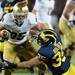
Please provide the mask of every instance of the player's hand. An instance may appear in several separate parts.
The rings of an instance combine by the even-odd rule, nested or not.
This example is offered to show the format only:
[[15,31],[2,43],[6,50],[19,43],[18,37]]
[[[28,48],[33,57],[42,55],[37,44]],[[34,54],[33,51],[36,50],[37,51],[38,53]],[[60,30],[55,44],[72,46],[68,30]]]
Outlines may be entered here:
[[5,39],[9,39],[8,38],[10,34],[9,31],[8,31],[5,29],[4,29],[0,31],[0,36]]

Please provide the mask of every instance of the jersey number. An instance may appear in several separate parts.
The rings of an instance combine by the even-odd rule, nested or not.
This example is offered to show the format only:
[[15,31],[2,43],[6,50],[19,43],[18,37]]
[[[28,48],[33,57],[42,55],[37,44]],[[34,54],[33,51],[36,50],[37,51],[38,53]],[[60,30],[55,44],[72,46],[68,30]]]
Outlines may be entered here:
[[60,48],[59,44],[57,44],[58,46],[58,48],[55,48],[56,53],[55,54],[52,59],[56,60],[55,61],[52,65],[55,67],[57,67],[61,66],[62,62],[66,61],[65,60],[64,52],[61,50],[59,50]]
[[57,67],[61,66],[61,54],[62,53],[58,52],[54,55],[53,59],[57,60],[56,61],[56,63],[51,64],[55,67]]
[[22,33],[16,34],[18,33],[11,33],[11,38],[14,39],[21,40],[25,37],[24,36]]

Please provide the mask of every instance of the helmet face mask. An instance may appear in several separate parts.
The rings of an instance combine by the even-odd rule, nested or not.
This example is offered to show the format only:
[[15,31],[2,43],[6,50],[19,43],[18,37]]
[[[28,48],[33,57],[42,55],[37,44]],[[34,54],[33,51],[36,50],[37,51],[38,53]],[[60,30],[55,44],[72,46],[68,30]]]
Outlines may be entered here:
[[21,25],[24,21],[25,18],[27,18],[27,14],[23,15],[14,14],[15,21],[16,21],[18,25]]

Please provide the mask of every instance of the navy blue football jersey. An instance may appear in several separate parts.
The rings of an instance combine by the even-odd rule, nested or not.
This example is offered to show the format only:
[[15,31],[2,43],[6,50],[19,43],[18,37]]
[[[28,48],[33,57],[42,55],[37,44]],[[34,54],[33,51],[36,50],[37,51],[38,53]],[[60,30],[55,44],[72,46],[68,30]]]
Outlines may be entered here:
[[53,75],[60,75],[68,70],[68,69],[70,65],[70,60],[65,57],[64,54],[64,53],[62,49],[62,45],[60,36],[59,35],[56,41],[56,44],[50,44],[46,46],[46,45],[41,47],[39,50],[38,54],[40,55],[40,59],[44,61],[48,66],[50,70],[51,72],[52,70]]

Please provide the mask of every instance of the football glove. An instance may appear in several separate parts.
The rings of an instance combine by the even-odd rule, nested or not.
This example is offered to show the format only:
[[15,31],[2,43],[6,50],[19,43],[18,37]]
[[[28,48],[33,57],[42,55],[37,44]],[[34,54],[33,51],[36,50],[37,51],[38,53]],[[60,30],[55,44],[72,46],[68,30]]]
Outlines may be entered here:
[[17,64],[12,63],[7,61],[3,62],[0,62],[0,69],[12,69],[17,68]]

